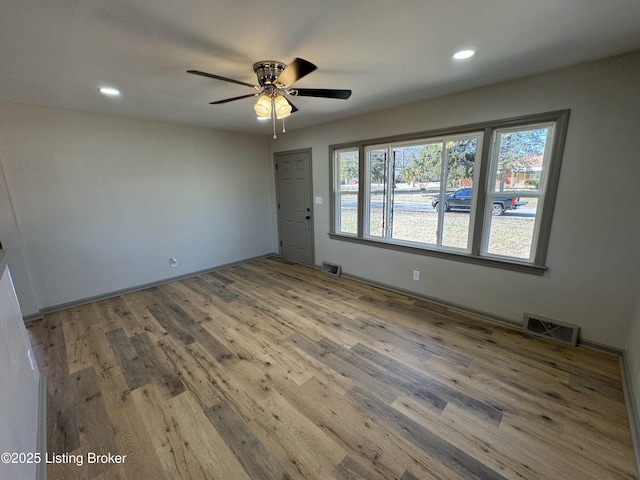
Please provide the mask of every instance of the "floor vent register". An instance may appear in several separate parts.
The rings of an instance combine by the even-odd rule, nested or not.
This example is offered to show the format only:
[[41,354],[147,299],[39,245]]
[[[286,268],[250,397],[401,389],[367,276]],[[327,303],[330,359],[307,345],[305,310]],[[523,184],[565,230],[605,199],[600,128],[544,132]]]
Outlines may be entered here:
[[336,264],[328,263],[330,262],[322,261],[321,271],[327,273],[337,276],[341,276],[341,266]]
[[560,322],[542,317],[533,314],[525,313],[524,316],[523,331],[527,333],[547,338],[574,346],[577,344],[579,332],[579,326]]

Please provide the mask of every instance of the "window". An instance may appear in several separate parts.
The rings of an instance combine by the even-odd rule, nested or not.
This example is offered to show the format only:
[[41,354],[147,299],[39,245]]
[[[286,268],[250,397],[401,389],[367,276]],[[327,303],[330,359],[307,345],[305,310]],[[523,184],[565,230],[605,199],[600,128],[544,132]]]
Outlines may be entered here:
[[486,203],[495,215],[485,215],[485,233],[483,253],[490,256],[516,258],[530,262],[534,259],[541,216],[540,211],[544,204],[547,167],[550,147],[553,136],[553,123],[522,128],[496,130],[494,134],[494,147],[491,154],[491,163]]
[[[366,161],[364,187],[366,191],[365,215],[364,238],[375,238],[401,244],[413,245],[417,247],[452,249],[470,252],[471,215],[448,211],[454,202],[463,210],[470,210],[472,203],[472,188],[474,180],[476,150],[482,143],[482,132],[444,138],[434,138],[408,143],[393,143],[365,148]],[[441,212],[439,198],[447,194],[446,208]],[[448,198],[451,191],[455,191],[452,198]]]
[[336,200],[337,212],[335,226],[335,231],[345,234],[353,235],[357,235],[358,231],[358,224],[357,220],[359,189],[359,152],[357,148],[353,149],[337,150],[335,153],[335,168],[336,174],[334,190],[336,193]]
[[384,247],[537,273],[543,272],[560,161],[568,117],[568,110],[514,119],[504,120],[388,139],[384,141],[356,142],[347,146],[332,147],[333,205],[332,238],[361,242]]

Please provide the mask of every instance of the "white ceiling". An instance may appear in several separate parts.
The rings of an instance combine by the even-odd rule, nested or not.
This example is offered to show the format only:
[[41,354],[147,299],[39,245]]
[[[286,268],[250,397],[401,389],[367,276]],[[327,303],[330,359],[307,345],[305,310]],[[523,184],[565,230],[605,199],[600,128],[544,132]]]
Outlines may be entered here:
[[[233,0],[0,0],[0,99],[13,102],[191,124],[239,132],[269,134],[271,126],[256,121],[251,98],[212,107],[210,101],[252,93],[248,87],[186,74],[187,69],[197,69],[256,84],[252,63],[262,60],[276,60],[287,63],[297,56],[315,63],[319,69],[294,84],[299,87],[353,89],[352,97],[348,100],[295,97],[294,102],[299,109],[286,123],[289,130],[541,72],[612,55],[640,49],[640,0]],[[478,54],[466,62],[454,62],[450,56],[455,50],[476,47]],[[96,91],[103,85],[121,89],[121,98],[106,98]]]

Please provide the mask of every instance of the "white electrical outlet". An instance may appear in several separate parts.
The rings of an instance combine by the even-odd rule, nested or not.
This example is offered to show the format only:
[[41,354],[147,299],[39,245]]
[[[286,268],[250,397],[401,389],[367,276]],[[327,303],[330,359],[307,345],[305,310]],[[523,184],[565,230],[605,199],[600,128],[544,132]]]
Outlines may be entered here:
[[420,271],[414,270],[413,273],[413,280],[418,281],[419,281],[420,277]]
[[178,266],[178,262],[177,259],[172,257],[172,258],[169,259],[169,264],[171,268],[176,268]]

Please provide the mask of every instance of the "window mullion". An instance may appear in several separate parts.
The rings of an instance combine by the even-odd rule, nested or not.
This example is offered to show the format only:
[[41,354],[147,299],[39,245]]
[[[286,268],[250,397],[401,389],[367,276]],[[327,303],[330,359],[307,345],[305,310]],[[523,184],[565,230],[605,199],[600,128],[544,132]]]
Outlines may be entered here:
[[442,246],[443,231],[444,225],[444,221],[446,197],[446,184],[448,172],[448,150],[446,146],[446,142],[443,141],[441,151],[441,162],[440,185],[440,190],[441,208],[439,208],[436,235],[436,242],[437,246]]
[[392,146],[390,145],[387,150],[387,156],[385,164],[386,171],[385,176],[386,190],[385,194],[386,200],[386,219],[385,232],[387,241],[392,239],[393,221],[393,202],[394,198],[393,185],[393,155]]
[[473,238],[471,248],[471,255],[479,255],[483,244],[484,228],[484,220],[486,212],[486,196],[484,193],[488,187],[488,171],[490,167],[490,160],[489,156],[492,149],[492,143],[494,139],[493,129],[489,127],[484,129],[482,147],[482,151],[480,157],[480,167],[477,185],[484,186],[477,194],[476,202],[475,216],[473,220]]
[[371,184],[372,173],[371,162],[371,150],[365,149],[365,155],[363,158],[364,165],[360,167],[363,172],[364,183],[362,189],[365,193],[365,198],[362,211],[363,221],[364,236],[370,237],[372,236],[371,229],[371,211],[372,207],[371,202],[371,195],[372,191]]
[[366,171],[365,167],[366,163],[365,153],[365,149],[363,145],[359,145],[358,150],[358,157],[359,161],[358,170],[358,180],[359,184],[357,202],[358,207],[356,212],[357,218],[357,238],[364,238],[364,229],[365,215],[368,211],[370,207],[366,202],[366,198],[367,192],[365,186]]

